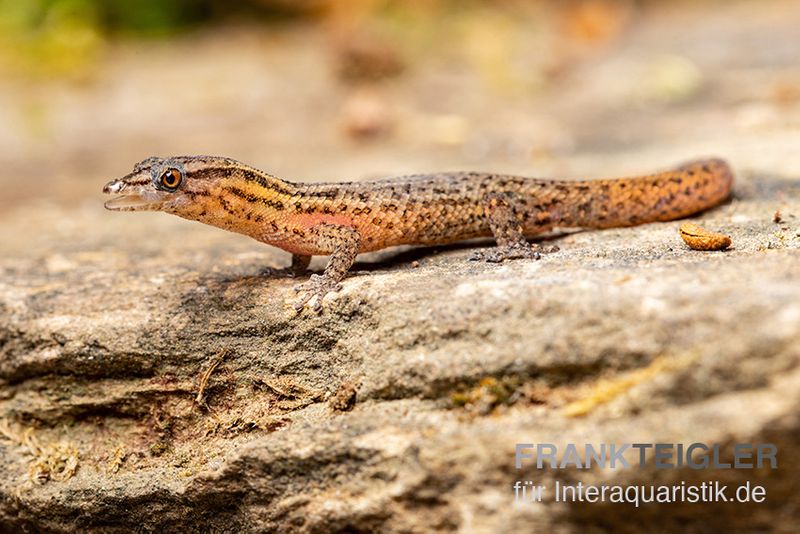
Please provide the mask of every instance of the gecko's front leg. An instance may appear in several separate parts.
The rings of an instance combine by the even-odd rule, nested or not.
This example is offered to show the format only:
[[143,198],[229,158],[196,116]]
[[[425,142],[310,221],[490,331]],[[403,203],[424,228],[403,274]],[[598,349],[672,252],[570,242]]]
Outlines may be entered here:
[[313,274],[308,281],[295,287],[298,297],[293,306],[298,313],[311,301],[311,308],[315,311],[320,311],[324,297],[328,293],[337,291],[341,289],[341,281],[355,261],[361,242],[361,237],[357,230],[350,227],[331,224],[322,224],[311,228],[309,233],[319,248],[329,252],[330,259],[322,275]]

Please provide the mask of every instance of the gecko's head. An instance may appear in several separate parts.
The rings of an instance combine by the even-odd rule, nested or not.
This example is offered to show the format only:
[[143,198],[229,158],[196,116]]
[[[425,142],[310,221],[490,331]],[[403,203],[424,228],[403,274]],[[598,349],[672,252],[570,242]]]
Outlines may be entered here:
[[224,158],[218,158],[195,156],[181,156],[169,158],[150,157],[136,164],[132,172],[121,178],[113,180],[103,187],[103,193],[118,195],[104,204],[107,209],[117,211],[136,211],[153,210],[177,212],[197,195],[208,191],[215,181],[204,175],[202,171],[209,168],[209,164],[213,163],[216,168],[233,162]]

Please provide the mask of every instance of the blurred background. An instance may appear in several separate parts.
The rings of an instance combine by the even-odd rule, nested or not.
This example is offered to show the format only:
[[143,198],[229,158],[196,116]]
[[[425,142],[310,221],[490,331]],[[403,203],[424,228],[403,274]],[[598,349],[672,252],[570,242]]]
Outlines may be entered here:
[[[791,173],[800,129],[800,2],[792,0],[727,1],[539,0],[348,0],[243,0],[0,0],[0,223],[5,252],[27,252],[54,239],[81,239],[67,220],[96,226],[112,215],[102,212],[101,186],[150,155],[201,154],[228,155],[290,180],[355,180],[387,175],[445,170],[486,170],[534,175],[594,176],[651,170],[708,153],[730,158],[739,171],[768,167],[772,173]],[[149,225],[153,214],[143,214],[130,223]]]

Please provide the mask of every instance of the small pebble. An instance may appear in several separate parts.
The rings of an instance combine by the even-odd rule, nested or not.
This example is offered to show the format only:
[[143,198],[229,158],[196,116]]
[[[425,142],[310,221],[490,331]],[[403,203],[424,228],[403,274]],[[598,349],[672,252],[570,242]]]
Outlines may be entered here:
[[713,251],[726,250],[731,244],[731,239],[729,236],[707,230],[694,223],[689,223],[682,224],[679,231],[682,239],[692,250]]

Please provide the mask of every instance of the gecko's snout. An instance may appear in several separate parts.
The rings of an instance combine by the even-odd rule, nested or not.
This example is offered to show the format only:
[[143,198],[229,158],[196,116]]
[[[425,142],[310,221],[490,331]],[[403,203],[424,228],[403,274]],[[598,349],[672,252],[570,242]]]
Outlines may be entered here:
[[103,187],[103,194],[115,194],[119,193],[122,189],[124,185],[123,180],[115,179],[108,183]]

